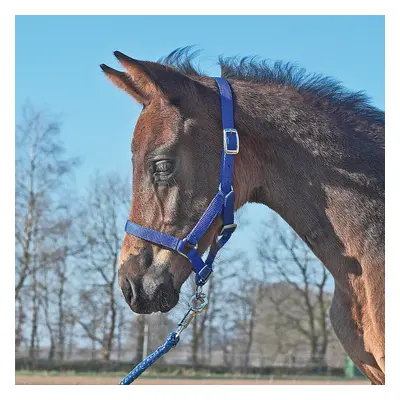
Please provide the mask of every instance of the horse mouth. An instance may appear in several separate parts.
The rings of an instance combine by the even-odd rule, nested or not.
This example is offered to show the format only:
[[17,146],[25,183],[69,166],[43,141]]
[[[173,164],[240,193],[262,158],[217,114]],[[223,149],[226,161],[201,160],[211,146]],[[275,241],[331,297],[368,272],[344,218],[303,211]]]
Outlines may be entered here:
[[131,309],[134,313],[141,314],[150,314],[158,312],[164,313],[168,312],[175,307],[179,300],[179,293],[175,290],[171,290],[167,292],[162,290],[160,290],[152,300],[146,299],[142,299],[142,301],[139,301],[132,304],[129,304]]

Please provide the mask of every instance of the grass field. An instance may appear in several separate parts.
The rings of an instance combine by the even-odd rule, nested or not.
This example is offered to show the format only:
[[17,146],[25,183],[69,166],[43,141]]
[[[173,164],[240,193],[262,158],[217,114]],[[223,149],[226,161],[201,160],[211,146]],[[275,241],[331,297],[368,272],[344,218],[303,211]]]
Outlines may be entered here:
[[[370,382],[366,380],[346,380],[334,377],[289,377],[285,378],[261,377],[233,377],[199,376],[195,377],[165,376],[160,377],[152,376],[144,376],[135,381],[135,384],[144,385],[299,385],[366,385]],[[123,376],[123,373],[119,374],[115,373],[111,374],[62,374],[39,372],[32,373],[24,372],[17,372],[15,383],[18,385],[116,385]]]

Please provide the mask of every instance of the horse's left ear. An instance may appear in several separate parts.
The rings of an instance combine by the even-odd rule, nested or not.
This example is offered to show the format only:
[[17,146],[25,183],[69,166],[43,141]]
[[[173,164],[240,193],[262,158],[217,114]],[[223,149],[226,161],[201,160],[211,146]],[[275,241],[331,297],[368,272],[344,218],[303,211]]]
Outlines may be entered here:
[[114,54],[119,61],[126,70],[131,80],[139,92],[144,94],[146,98],[150,99],[161,93],[168,97],[173,102],[179,101],[185,92],[196,92],[196,86],[202,85],[200,83],[179,72],[175,68],[158,63],[152,62],[135,60],[116,50]]

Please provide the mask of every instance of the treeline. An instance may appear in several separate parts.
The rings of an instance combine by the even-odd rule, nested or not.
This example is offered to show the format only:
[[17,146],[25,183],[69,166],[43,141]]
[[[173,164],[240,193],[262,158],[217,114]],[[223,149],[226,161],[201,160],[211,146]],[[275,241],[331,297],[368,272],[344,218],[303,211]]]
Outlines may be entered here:
[[[182,304],[168,314],[134,315],[124,303],[118,284],[118,267],[119,251],[124,235],[123,228],[130,204],[131,181],[115,173],[95,174],[86,188],[75,188],[73,176],[79,173],[81,161],[66,154],[61,135],[60,120],[26,105],[16,126],[15,293],[15,356],[28,361],[32,368],[43,359],[60,362],[79,359],[136,362],[159,345],[176,325],[185,307],[185,300],[190,294],[190,281],[182,293]],[[215,273],[207,285],[209,304],[208,310],[196,318],[181,344],[165,358],[164,363],[189,364],[194,367],[209,365],[222,365],[233,370],[239,366],[242,370],[273,365],[324,367],[342,362],[344,354],[330,327],[327,312],[330,300],[330,278],[321,264],[298,237],[279,219],[272,216],[259,236],[256,249],[249,254],[228,248],[216,262]]]

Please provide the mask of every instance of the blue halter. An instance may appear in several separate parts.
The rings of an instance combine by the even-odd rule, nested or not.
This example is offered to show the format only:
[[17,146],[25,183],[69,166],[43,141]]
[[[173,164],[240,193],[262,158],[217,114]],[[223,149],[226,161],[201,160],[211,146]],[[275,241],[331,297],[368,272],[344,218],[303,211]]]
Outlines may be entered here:
[[[220,93],[223,135],[223,147],[220,170],[220,185],[217,193],[191,232],[183,239],[179,239],[173,236],[139,225],[128,220],[125,226],[125,231],[134,236],[177,252],[186,258],[192,263],[193,269],[196,275],[196,282],[197,286],[203,286],[206,282],[212,272],[212,265],[217,253],[226,243],[230,238],[236,228],[234,221],[234,193],[232,183],[234,157],[239,151],[239,140],[238,133],[234,127],[234,118],[232,92],[229,84],[224,78],[214,78],[218,86]],[[210,250],[205,262],[202,259],[197,249],[198,243],[217,216],[222,216],[223,220],[223,225],[214,251]]]

